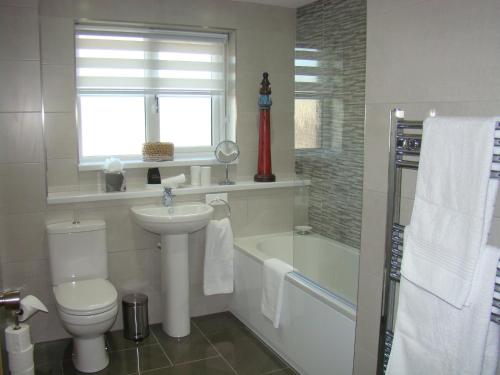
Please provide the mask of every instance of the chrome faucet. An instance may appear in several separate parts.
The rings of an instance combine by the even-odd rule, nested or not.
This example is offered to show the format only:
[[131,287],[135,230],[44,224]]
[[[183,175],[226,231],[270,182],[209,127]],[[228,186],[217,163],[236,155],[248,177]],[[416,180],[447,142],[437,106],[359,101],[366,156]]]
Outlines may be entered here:
[[171,187],[164,187],[164,192],[162,201],[164,206],[167,207],[171,207],[173,204],[173,199],[175,195],[173,195]]

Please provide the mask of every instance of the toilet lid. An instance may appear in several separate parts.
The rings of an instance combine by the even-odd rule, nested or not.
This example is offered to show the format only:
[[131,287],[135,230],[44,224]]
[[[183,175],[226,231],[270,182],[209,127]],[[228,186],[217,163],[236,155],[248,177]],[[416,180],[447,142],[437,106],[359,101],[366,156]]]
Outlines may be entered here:
[[102,279],[93,279],[91,280],[84,280],[64,283],[54,287],[54,293],[59,309],[68,314],[75,315],[91,315],[104,312],[112,308],[116,305],[117,297],[117,292],[115,288],[109,281]]

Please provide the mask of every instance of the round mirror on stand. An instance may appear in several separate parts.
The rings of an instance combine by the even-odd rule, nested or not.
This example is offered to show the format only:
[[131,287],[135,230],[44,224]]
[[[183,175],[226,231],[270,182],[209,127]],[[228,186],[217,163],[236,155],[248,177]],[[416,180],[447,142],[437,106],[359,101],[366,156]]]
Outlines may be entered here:
[[239,156],[240,152],[239,147],[235,142],[229,140],[225,140],[220,142],[217,146],[215,150],[215,156],[218,161],[225,164],[225,180],[218,183],[221,185],[234,185],[235,182],[229,180],[229,164],[235,161]]

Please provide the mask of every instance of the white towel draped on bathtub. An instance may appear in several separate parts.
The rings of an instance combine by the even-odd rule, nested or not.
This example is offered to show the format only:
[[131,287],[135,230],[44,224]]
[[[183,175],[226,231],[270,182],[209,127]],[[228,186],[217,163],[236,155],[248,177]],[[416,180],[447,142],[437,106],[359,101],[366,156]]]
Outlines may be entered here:
[[290,265],[276,258],[264,260],[262,286],[261,313],[272,321],[275,328],[279,327],[281,313],[283,301],[284,285],[286,274],[293,271],[293,267]]

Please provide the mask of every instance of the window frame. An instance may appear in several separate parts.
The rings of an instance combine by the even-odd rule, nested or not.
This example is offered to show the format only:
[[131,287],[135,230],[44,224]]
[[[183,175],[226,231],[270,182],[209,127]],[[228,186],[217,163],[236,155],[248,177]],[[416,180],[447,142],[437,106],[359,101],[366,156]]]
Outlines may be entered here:
[[[184,160],[191,159],[205,158],[213,153],[218,143],[227,138],[229,119],[228,109],[229,75],[229,46],[230,32],[221,30],[193,30],[179,29],[162,26],[154,28],[161,38],[160,31],[168,35],[180,35],[183,39],[191,36],[195,38],[201,36],[207,38],[211,37],[223,41],[223,81],[224,88],[220,94],[209,93],[211,91],[150,89],[146,90],[118,90],[114,89],[106,90],[97,89],[93,90],[75,88],[75,102],[78,142],[78,165],[101,163],[110,157],[118,157],[122,160],[137,163],[142,162],[142,154],[110,155],[83,156],[82,131],[82,125],[81,96],[90,95],[119,95],[144,96],[145,120],[144,129],[146,142],[156,142],[160,140],[160,115],[157,97],[164,95],[187,96],[194,96],[199,95],[210,96],[212,100],[211,137],[211,146],[175,147],[174,153]],[[77,21],[75,25],[74,40],[77,36],[76,26],[86,25],[108,27],[116,26],[115,23],[105,24],[90,22],[81,23]],[[149,30],[151,26],[123,24],[118,23],[118,27]],[[78,68],[75,63],[75,83]],[[76,62],[76,48],[74,48],[75,58]]]

